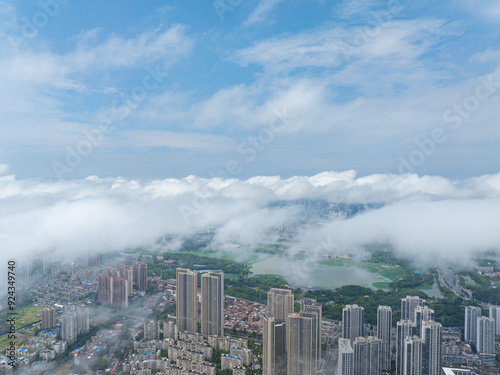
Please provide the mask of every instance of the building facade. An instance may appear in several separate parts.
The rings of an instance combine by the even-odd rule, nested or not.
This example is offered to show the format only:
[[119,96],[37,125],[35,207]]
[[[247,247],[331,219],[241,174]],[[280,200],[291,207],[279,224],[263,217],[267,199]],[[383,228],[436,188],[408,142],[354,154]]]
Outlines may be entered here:
[[287,369],[286,344],[286,322],[278,320],[267,311],[263,316],[263,375],[286,375]]
[[477,320],[481,315],[481,310],[479,307],[471,306],[466,306],[465,311],[465,323],[464,334],[465,342],[477,344]]
[[364,336],[364,308],[357,305],[346,305],[342,312],[342,338],[349,339],[353,342],[357,337]]
[[223,336],[224,334],[224,273],[221,271],[208,274],[203,274],[201,277],[201,334],[207,337],[212,335]]
[[197,274],[187,269],[177,268],[176,273],[176,292],[177,298],[176,309],[177,323],[179,332],[186,331],[193,333],[197,333],[197,313],[198,309],[197,294]]
[[287,289],[271,288],[267,295],[267,304],[269,312],[279,321],[286,321],[289,314],[294,312],[294,296],[291,290]]
[[379,306],[377,312],[377,338],[382,339],[382,369],[385,371],[391,371],[391,342],[392,320],[392,311],[391,307],[387,306]]

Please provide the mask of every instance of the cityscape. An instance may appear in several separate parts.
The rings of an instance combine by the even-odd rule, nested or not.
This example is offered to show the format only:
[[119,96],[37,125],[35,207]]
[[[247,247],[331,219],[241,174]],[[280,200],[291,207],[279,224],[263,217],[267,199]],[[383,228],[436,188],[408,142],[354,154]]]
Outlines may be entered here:
[[146,0],[0,0],[0,375],[500,375],[500,0]]
[[[17,324],[13,346],[3,333],[0,373],[45,374],[114,374],[133,375],[156,374],[298,374],[376,375],[498,374],[499,368],[500,306],[474,300],[472,291],[456,290],[442,280],[441,292],[449,297],[422,299],[422,293],[391,299],[391,306],[377,304],[351,292],[362,303],[336,303],[335,299],[328,302],[321,290],[307,290],[291,287],[282,277],[226,273],[220,269],[206,269],[212,265],[219,265],[228,271],[246,270],[246,265],[216,257],[204,258],[205,253],[199,250],[189,252],[154,255],[143,252],[120,253],[118,259],[101,254],[85,256],[76,262],[69,263],[45,259],[32,259],[22,266],[18,284],[31,280],[18,289],[19,311],[31,315],[29,320]],[[497,279],[499,266],[478,266],[467,274],[477,279],[484,278],[490,283]],[[455,326],[446,326],[451,310],[441,306],[450,298],[459,310],[452,313],[461,319]],[[227,293],[237,281],[248,287],[234,296]],[[331,305],[339,305],[339,319],[331,319]],[[413,269],[411,277],[401,275],[394,283],[412,279],[418,274]],[[344,294],[353,288],[359,293],[370,289],[359,287],[343,287]],[[376,251],[372,256],[381,257],[390,253]],[[434,283],[444,271],[435,270]],[[117,261],[124,261],[113,266],[102,264]],[[260,291],[259,298],[251,297],[256,290]],[[437,315],[433,308],[443,309]],[[211,264],[198,264],[202,259]],[[458,277],[463,286],[463,275]]]

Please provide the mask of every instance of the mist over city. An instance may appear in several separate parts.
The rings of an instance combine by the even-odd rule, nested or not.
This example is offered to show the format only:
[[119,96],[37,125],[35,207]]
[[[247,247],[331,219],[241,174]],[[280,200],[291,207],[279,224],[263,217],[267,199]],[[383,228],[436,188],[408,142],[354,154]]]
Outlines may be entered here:
[[403,0],[286,0],[134,1],[0,0],[0,366],[0,374],[219,375],[425,375],[500,374],[500,135],[498,123],[500,100],[500,6],[497,0],[444,0],[439,2]]

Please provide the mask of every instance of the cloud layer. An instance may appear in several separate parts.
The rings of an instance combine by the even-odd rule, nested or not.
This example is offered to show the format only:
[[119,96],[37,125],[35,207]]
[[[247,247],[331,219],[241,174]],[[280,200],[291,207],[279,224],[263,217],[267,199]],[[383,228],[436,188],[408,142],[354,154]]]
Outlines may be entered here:
[[[80,255],[87,252],[112,251],[151,245],[164,235],[192,234],[215,228],[214,248],[237,243],[250,250],[257,244],[273,240],[272,234],[277,228],[292,225],[299,225],[299,232],[292,244],[291,253],[300,248],[319,254],[349,251],[362,245],[376,242],[391,244],[400,253],[422,260],[437,256],[445,260],[466,259],[476,251],[500,248],[500,235],[496,226],[500,210],[500,174],[482,176],[465,180],[453,181],[441,177],[409,175],[374,175],[358,178],[355,171],[326,172],[313,176],[298,176],[283,180],[278,176],[260,176],[245,180],[207,179],[191,176],[181,179],[145,181],[116,178],[101,179],[93,176],[83,180],[64,181],[20,180],[11,175],[0,177],[0,245],[3,252],[20,256],[57,249],[62,254]],[[293,201],[304,199],[320,199],[337,203],[383,203],[383,208],[374,209],[350,218],[334,216],[310,227],[304,220],[304,210]],[[289,205],[269,205],[277,201],[289,201]]]

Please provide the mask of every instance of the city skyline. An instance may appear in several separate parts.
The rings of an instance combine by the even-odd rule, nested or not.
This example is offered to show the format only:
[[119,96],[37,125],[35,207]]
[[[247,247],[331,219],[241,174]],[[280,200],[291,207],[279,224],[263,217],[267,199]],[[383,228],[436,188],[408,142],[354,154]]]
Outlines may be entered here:
[[225,0],[139,1],[0,0],[0,253],[4,259],[0,279],[0,375],[65,375],[69,374],[158,375],[491,375],[500,373],[500,130],[500,0],[441,0],[437,2],[404,0]]

